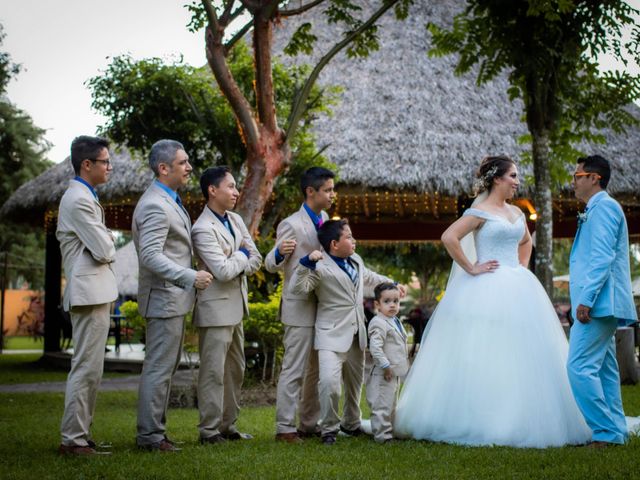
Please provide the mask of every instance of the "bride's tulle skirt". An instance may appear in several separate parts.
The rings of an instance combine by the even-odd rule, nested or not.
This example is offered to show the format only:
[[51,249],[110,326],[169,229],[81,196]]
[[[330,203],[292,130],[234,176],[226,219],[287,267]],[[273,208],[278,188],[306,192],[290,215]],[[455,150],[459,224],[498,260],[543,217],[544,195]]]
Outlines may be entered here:
[[501,266],[496,272],[475,276],[462,273],[454,279],[429,323],[429,328],[401,393],[394,428],[396,436],[468,445],[502,445],[540,448],[584,443],[590,440],[591,432],[577,406],[570,387],[566,371],[568,343],[555,311],[541,285],[532,273],[523,267]]

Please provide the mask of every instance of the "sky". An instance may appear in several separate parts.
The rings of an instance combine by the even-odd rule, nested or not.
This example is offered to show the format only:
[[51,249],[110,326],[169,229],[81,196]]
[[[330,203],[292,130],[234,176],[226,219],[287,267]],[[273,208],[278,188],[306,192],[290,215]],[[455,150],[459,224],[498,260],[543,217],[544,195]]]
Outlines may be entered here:
[[[81,134],[93,135],[105,120],[91,109],[91,94],[84,82],[105,70],[113,57],[128,53],[136,59],[160,57],[170,60],[182,55],[186,63],[196,66],[206,65],[203,32],[191,33],[185,28],[190,16],[184,5],[188,0],[32,0],[0,0],[0,22],[4,27],[5,38],[1,48],[10,54],[14,62],[22,65],[22,72],[9,83],[7,95],[12,102],[31,116],[37,126],[46,129],[46,137],[53,145],[47,157],[56,163],[66,159],[72,139]],[[630,0],[633,6],[640,9],[640,0]]]

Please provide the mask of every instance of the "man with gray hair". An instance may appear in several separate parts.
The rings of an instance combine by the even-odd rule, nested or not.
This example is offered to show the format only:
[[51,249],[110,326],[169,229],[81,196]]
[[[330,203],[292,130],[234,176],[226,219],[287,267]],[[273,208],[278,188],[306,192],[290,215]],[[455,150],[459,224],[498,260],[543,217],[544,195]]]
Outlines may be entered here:
[[166,436],[166,414],[172,377],[179,364],[184,331],[184,317],[193,307],[196,289],[205,289],[212,282],[212,275],[205,271],[195,271],[192,267],[191,221],[176,190],[187,185],[192,169],[182,143],[172,140],[160,140],[152,146],[149,156],[149,164],[156,178],[139,200],[133,215],[132,230],[133,238],[139,261],[139,283],[138,292],[139,312],[146,320],[146,344],[145,357],[139,388],[137,431],[137,444],[141,449],[171,452],[180,451]]

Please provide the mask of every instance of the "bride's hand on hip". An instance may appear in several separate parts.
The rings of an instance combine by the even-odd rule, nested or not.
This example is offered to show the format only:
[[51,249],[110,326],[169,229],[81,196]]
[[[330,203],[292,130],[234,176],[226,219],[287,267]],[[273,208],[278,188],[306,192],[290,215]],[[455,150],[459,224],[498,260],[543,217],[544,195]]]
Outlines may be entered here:
[[496,260],[492,260],[482,263],[475,262],[472,269],[469,273],[474,276],[487,273],[491,273],[495,271],[499,266],[499,262]]

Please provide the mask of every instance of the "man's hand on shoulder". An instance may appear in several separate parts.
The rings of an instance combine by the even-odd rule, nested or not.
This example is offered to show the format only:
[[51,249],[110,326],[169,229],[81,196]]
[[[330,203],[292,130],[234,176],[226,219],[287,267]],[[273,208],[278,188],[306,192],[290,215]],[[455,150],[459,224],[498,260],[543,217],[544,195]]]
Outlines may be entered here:
[[209,272],[202,270],[196,272],[196,275],[194,285],[196,289],[202,290],[207,288],[211,283],[214,277]]

